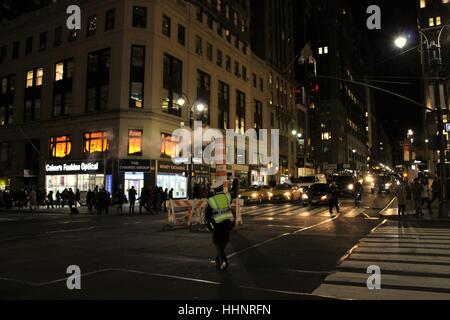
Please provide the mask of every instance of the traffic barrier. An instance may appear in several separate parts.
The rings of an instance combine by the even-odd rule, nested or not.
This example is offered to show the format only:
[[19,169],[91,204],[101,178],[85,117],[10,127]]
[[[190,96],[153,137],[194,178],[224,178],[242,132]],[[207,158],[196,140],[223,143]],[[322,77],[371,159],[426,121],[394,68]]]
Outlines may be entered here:
[[[170,200],[168,210],[168,225],[171,226],[181,225],[189,227],[194,224],[199,225],[204,225],[204,220],[205,210],[208,204],[207,199],[190,200],[184,199],[182,200]],[[236,217],[236,225],[243,225],[242,215],[241,208],[244,204],[244,201],[241,199],[233,200],[231,205]]]

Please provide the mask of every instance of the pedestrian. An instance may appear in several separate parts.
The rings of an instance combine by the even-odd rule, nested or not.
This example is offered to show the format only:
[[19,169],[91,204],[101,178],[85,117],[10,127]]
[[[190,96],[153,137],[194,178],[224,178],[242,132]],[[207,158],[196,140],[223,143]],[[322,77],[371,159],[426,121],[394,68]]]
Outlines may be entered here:
[[423,187],[422,196],[422,207],[426,206],[427,209],[430,215],[432,214],[431,206],[430,195],[429,182],[427,178],[424,178],[422,182]]
[[163,189],[164,188],[160,187],[159,186],[157,194],[157,198],[158,208],[157,206],[158,212],[162,211],[163,203]]
[[412,188],[412,195],[414,202],[414,204],[415,212],[417,216],[423,216],[422,207],[422,196],[424,193],[424,188],[422,184],[419,180],[418,178],[415,178],[411,190]]
[[75,207],[78,207],[79,204],[81,207],[81,193],[79,189],[77,188],[75,195]]
[[68,201],[67,197],[68,191],[66,187],[62,192],[61,195],[62,204],[62,208],[64,208],[66,203],[67,203],[67,199]]
[[50,191],[47,196],[47,208],[49,211],[50,207],[53,209],[54,209],[54,202],[53,195],[53,191]]
[[240,190],[239,180],[236,178],[234,178],[232,182],[231,195],[233,200],[238,198]]
[[335,216],[333,213],[333,209],[336,208],[337,212],[338,215],[340,210],[339,205],[339,194],[337,186],[334,180],[330,185],[329,190],[329,211],[331,216],[333,217]]
[[139,203],[139,215],[142,215],[142,208],[146,209],[147,211],[149,199],[149,193],[147,189],[148,188],[143,187],[141,190],[141,194],[139,198],[138,197]]
[[37,198],[37,194],[35,190],[33,189],[32,189],[29,194],[30,210],[33,211],[37,211],[38,207]]
[[199,199],[200,195],[200,185],[199,183],[195,183],[193,189],[193,199],[195,200]]
[[59,190],[57,190],[56,195],[56,207],[59,208],[61,207],[61,194]]
[[398,207],[398,213],[399,219],[403,216],[405,216],[406,206],[407,196],[407,192],[406,187],[404,182],[400,182],[400,183],[395,190],[395,196],[397,197]]
[[169,193],[168,188],[166,188],[163,193],[163,202],[164,212],[167,212],[167,202],[169,195]]
[[363,187],[362,183],[358,180],[355,184],[355,208],[360,208],[360,204],[362,200],[363,191]]
[[228,268],[229,264],[225,251],[227,245],[229,241],[231,231],[235,225],[235,218],[231,206],[232,198],[230,193],[224,193],[223,185],[216,183],[213,187],[213,191],[208,199],[208,204],[205,211],[205,220],[208,228],[213,234],[213,242],[216,248],[217,254],[215,260],[217,269],[222,271]]
[[92,190],[90,189],[88,189],[88,191],[86,195],[86,204],[89,212],[92,212],[93,207],[94,203],[94,194]]
[[436,199],[438,199],[439,202],[441,202],[441,193],[440,182],[439,178],[435,177],[432,184],[431,190],[432,194],[432,198],[430,202],[430,205],[433,204]]
[[136,199],[136,195],[137,193],[133,185],[128,191],[128,200],[130,205],[129,206],[129,214],[134,214],[135,205]]
[[70,213],[71,215],[75,204],[75,194],[72,189],[73,188],[69,188],[69,189],[66,195],[67,202],[69,207]]
[[175,198],[173,196],[174,190],[175,189],[171,188],[168,194],[168,198],[169,200],[173,200]]
[[117,198],[118,204],[117,211],[122,213],[123,211],[123,204],[126,199],[124,191],[123,192],[122,188],[119,188],[118,192],[117,190]]

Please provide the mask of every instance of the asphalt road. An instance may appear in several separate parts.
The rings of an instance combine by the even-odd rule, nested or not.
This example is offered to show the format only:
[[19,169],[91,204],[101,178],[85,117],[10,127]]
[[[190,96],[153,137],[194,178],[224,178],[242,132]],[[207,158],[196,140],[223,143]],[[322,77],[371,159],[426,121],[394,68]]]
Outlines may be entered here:
[[[234,299],[311,299],[326,298],[312,294],[330,274],[334,272],[339,261],[356,243],[382,222],[377,213],[391,201],[391,196],[374,196],[367,194],[360,211],[354,209],[351,203],[343,203],[340,215],[332,219],[325,209],[305,208],[297,204],[266,204],[244,208],[244,226],[233,231],[230,244],[227,250],[231,263],[230,270],[219,274],[210,260],[215,255],[210,234],[203,231],[191,232],[187,229],[165,230],[166,216],[137,216],[115,215],[104,217],[81,215],[72,217],[60,214],[0,213],[0,299],[155,299],[159,300]],[[80,290],[68,290],[66,284],[67,268],[72,265],[79,266],[82,274]]]

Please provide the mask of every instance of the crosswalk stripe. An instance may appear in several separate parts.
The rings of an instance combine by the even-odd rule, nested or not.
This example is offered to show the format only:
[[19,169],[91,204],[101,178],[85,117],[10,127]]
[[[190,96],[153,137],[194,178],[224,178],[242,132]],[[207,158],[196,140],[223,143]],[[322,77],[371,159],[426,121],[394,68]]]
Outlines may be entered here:
[[364,247],[373,247],[392,248],[427,248],[444,249],[449,248],[449,244],[428,244],[418,243],[414,244],[406,243],[398,243],[388,242],[380,244],[381,243],[361,242],[359,247],[363,248]]
[[435,244],[450,244],[450,240],[439,240],[419,239],[399,239],[393,238],[389,239],[383,238],[367,238],[363,240],[364,242],[373,243],[403,243],[401,244],[407,243],[414,244],[418,243]]
[[353,218],[358,217],[361,213],[359,209],[355,208],[356,209],[352,209],[349,213],[347,213],[342,217],[347,218]]
[[360,253],[356,253],[351,256],[352,260],[377,261],[397,261],[403,263],[403,262],[410,263],[441,263],[450,264],[450,256],[431,256],[413,255],[391,254],[372,254]]
[[446,265],[439,265],[407,263],[395,263],[387,261],[382,261],[374,263],[373,261],[356,261],[348,260],[350,261],[345,261],[341,264],[340,269],[353,269],[366,270],[369,265],[375,264],[380,267],[383,272],[386,273],[394,271],[395,272],[415,273],[428,274],[432,274],[446,276],[450,276],[450,268]]
[[313,210],[311,210],[307,212],[301,214],[299,215],[305,217],[309,216],[312,216],[320,213],[326,211],[328,212],[328,209],[323,207],[319,207]]
[[414,254],[427,254],[442,255],[446,255],[450,256],[450,249],[440,249],[418,248],[386,248],[382,246],[378,247],[358,247],[355,251],[355,252],[362,253],[391,253]]

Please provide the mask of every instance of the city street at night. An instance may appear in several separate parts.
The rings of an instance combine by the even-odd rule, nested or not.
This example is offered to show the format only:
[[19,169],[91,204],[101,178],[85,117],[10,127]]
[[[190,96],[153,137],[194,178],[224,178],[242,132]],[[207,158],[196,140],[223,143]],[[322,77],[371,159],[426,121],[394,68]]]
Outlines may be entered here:
[[[392,197],[368,195],[361,209],[355,209],[350,202],[343,202],[340,215],[332,219],[326,208],[305,208],[297,204],[268,204],[244,208],[244,225],[232,232],[228,253],[231,263],[229,271],[220,275],[210,261],[214,254],[209,233],[183,228],[171,231],[163,231],[166,223],[166,215],[154,216],[145,215],[139,216],[114,215],[101,217],[88,215],[71,216],[51,213],[4,213],[0,215],[1,235],[0,297],[11,299],[163,299],[173,300],[220,299],[323,299],[331,298],[362,299],[378,298],[376,293],[366,291],[361,297],[356,290],[353,296],[340,290],[340,295],[330,289],[327,279],[340,274],[341,268],[337,266],[349,251],[362,239],[370,236],[371,230],[377,227],[397,227],[397,221],[383,223],[378,213],[390,203]],[[78,291],[68,291],[66,285],[66,268],[71,265],[78,265],[82,272],[82,289]],[[362,278],[367,278],[366,269],[369,265],[371,250],[365,252],[358,268],[344,270]],[[417,298],[423,298],[423,291],[417,291],[413,284],[405,283],[403,288],[394,289],[388,298],[404,298],[402,290],[409,290],[412,286]],[[448,298],[449,289],[444,290],[444,284],[440,283],[435,290],[434,298]],[[442,267],[449,264],[449,249],[440,249],[447,258],[435,262]],[[374,249],[374,261],[381,264],[380,257],[386,254],[386,263],[391,256]],[[342,286],[355,286],[351,279],[338,284]],[[405,227],[417,227],[418,223],[410,222]],[[426,267],[428,263],[414,262],[419,266]],[[408,261],[409,254],[404,254],[402,261]],[[448,235],[444,242],[450,242]],[[359,288],[366,285],[364,280]],[[394,296],[397,289],[399,296]]]

